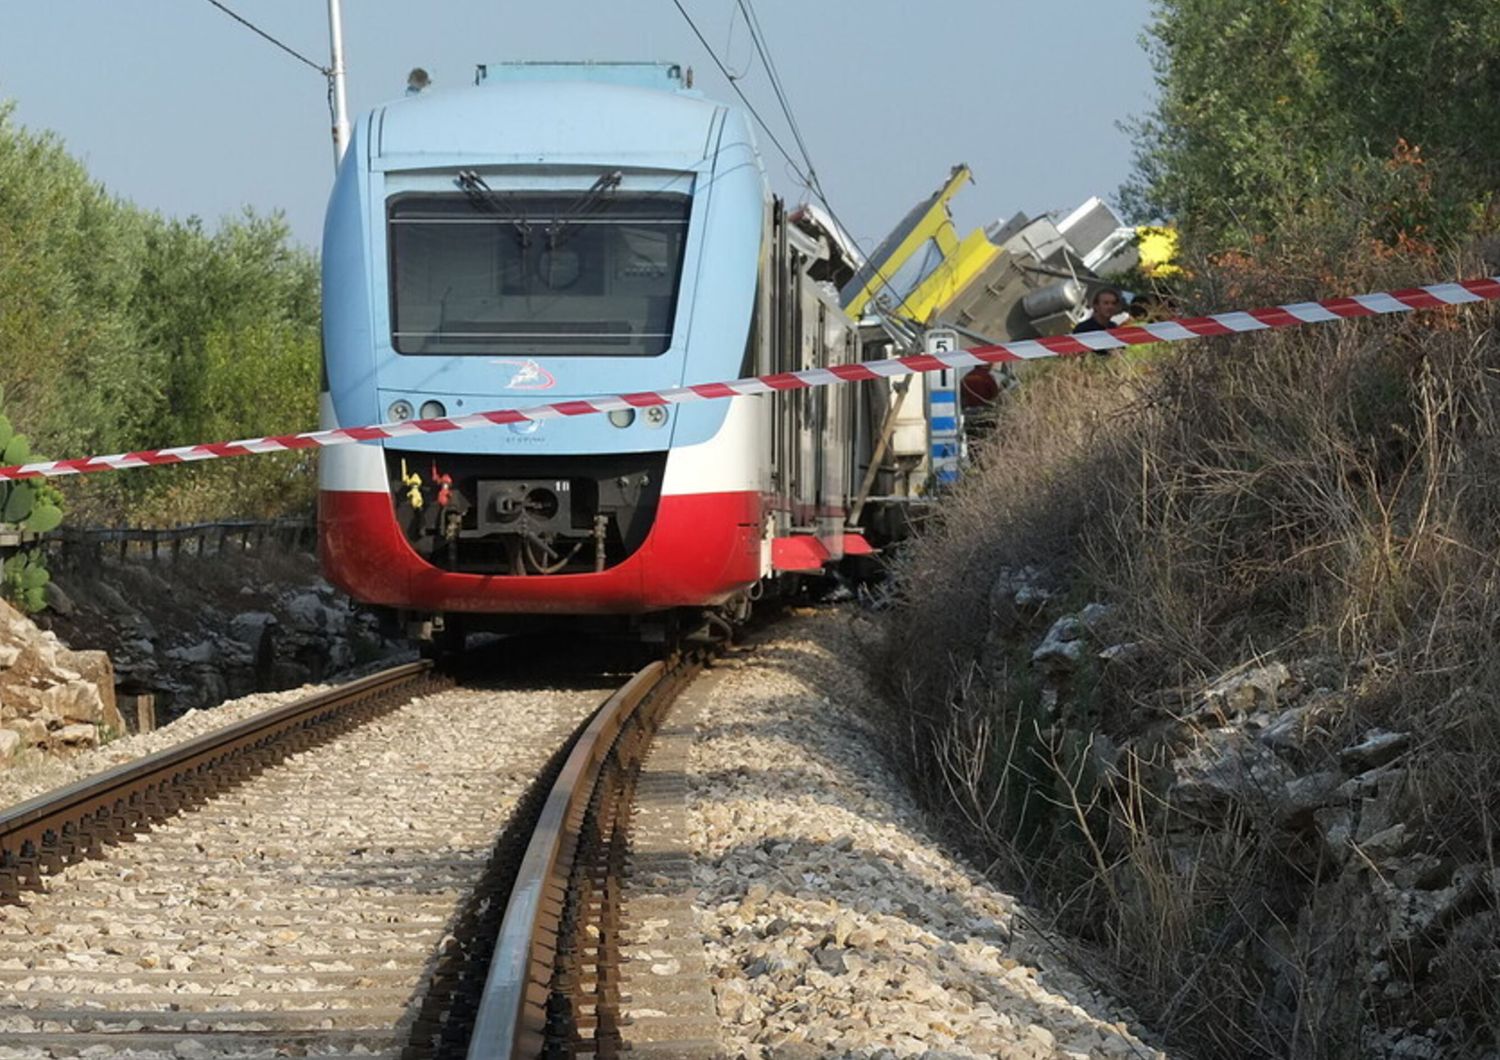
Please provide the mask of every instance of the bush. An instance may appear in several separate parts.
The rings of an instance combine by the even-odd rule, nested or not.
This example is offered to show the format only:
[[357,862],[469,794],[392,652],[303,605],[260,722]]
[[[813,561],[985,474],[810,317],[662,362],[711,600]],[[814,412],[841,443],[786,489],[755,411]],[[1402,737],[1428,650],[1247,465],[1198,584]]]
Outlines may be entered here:
[[[1424,734],[1408,818],[1418,850],[1457,865],[1493,857],[1493,799],[1500,773],[1500,437],[1499,343],[1492,306],[1209,341],[1049,366],[1026,380],[958,490],[900,560],[895,577],[902,606],[890,611],[878,660],[893,703],[884,719],[893,755],[982,863],[995,865],[1067,929],[1102,946],[1129,999],[1173,1041],[1206,1056],[1352,1056],[1372,1029],[1432,1025],[1449,1016],[1480,1037],[1497,1031],[1500,996],[1492,981],[1457,975],[1458,966],[1494,966],[1493,944],[1419,963],[1420,987],[1396,1001],[1360,993],[1372,936],[1385,931],[1351,893],[1336,891],[1324,864],[1296,853],[1268,805],[1205,828],[1166,798],[1188,731],[1173,721],[1207,680],[1255,659],[1315,660],[1348,703],[1321,745],[1329,754],[1371,725]],[[1482,267],[1371,239],[1289,238],[1195,267],[1194,304],[1257,305],[1328,291],[1325,274],[1342,254],[1339,290],[1373,290]],[[1050,578],[1061,611],[1107,599],[1123,638],[1145,645],[1148,659],[1131,667],[1085,665],[1052,694],[1041,689],[1028,655],[1052,617],[1018,609],[992,588],[1029,564]],[[1304,993],[1289,1003],[1266,968],[1246,954],[1284,950]],[[943,644],[944,663],[904,650],[913,643]],[[1178,855],[1186,834],[1201,844],[1188,864]]]

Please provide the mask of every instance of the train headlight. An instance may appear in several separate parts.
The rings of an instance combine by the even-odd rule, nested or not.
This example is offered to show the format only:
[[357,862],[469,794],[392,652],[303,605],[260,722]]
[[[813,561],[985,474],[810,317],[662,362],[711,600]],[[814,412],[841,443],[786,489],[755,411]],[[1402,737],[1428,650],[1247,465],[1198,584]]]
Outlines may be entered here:
[[388,407],[387,422],[403,422],[411,419],[415,413],[412,404],[405,399],[397,399]]
[[644,411],[644,419],[647,426],[653,428],[663,427],[668,421],[668,410],[663,406],[648,406]]
[[627,428],[633,423],[636,417],[636,412],[632,407],[622,409],[615,409],[608,413],[608,421],[617,428]]
[[420,410],[420,415],[422,419],[432,419],[443,418],[448,414],[445,406],[441,401],[433,400],[428,400],[421,405]]

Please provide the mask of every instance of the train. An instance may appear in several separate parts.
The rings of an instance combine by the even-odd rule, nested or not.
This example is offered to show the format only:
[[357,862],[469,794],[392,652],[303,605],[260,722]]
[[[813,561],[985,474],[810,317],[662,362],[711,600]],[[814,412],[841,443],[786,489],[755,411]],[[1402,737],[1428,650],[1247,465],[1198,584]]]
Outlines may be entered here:
[[[325,428],[402,421],[704,383],[854,362],[877,345],[844,310],[828,269],[834,242],[773,196],[746,113],[703,96],[680,65],[664,63],[509,63],[479,67],[473,87],[412,95],[375,108],[358,121],[329,199],[323,242],[324,380],[320,403]],[[440,644],[476,630],[536,629],[561,621],[649,635],[706,621],[722,626],[743,619],[760,593],[788,579],[818,576],[878,549],[888,501],[923,491],[893,460],[903,386],[873,382],[401,437],[326,450],[319,459],[319,549],[326,577],[357,600],[388,610],[417,639]]]

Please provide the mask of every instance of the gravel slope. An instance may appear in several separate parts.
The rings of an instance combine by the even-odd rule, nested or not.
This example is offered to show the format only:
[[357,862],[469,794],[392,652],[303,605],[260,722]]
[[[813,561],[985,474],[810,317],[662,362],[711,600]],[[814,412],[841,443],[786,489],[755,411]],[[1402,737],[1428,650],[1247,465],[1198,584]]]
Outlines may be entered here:
[[1095,992],[1025,920],[1016,902],[941,848],[898,779],[892,776],[861,721],[861,707],[873,694],[854,665],[859,657],[848,612],[804,614],[779,627],[753,655],[715,667],[721,672],[697,719],[699,734],[690,757],[690,821],[697,850],[698,916],[729,1053],[745,1057],[1154,1057],[1162,1055],[1142,1043],[1127,1011]]

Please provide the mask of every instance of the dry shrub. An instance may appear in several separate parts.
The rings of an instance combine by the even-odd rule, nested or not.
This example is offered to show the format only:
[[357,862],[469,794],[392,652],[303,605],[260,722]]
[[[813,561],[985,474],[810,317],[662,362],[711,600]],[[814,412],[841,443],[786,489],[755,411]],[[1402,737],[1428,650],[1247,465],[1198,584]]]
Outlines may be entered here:
[[[1404,986],[1371,996],[1365,975],[1385,925],[1368,895],[1383,884],[1374,865],[1357,886],[1333,864],[1311,825],[1277,820],[1273,798],[1242,800],[1214,820],[1190,820],[1166,799],[1173,758],[1192,736],[1172,719],[1208,678],[1266,657],[1317,666],[1343,711],[1303,752],[1309,772],[1373,724],[1417,734],[1402,818],[1417,835],[1413,850],[1445,864],[1493,864],[1500,773],[1500,345],[1493,308],[1482,307],[1251,335],[1051,365],[1027,378],[963,482],[895,565],[899,605],[889,613],[878,664],[893,698],[885,720],[892,753],[965,844],[1072,932],[1099,944],[1128,998],[1172,1041],[1205,1056],[1352,1056],[1390,1027],[1443,1028],[1455,1056],[1478,1055],[1500,1027],[1496,945],[1473,924],[1500,926],[1492,890],[1473,897],[1487,909],[1431,936],[1389,971]],[[1432,247],[1311,239],[1201,266],[1207,304],[1251,307],[1341,291],[1388,289],[1435,275],[1480,272],[1440,265]],[[1093,599],[1110,602],[1119,639],[1145,644],[1147,659],[1127,668],[1087,661],[1048,696],[1028,655],[1055,616]],[[1057,593],[1050,609],[1017,609],[996,582],[1032,564]]]

